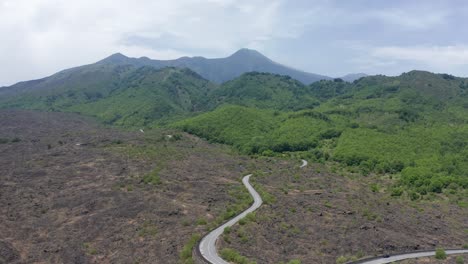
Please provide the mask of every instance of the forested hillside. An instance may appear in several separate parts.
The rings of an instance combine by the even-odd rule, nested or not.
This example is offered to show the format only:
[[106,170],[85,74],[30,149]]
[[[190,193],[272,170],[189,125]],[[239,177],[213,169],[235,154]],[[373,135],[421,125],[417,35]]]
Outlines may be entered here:
[[126,126],[147,126],[163,122],[168,119],[184,116],[207,109],[207,96],[216,86],[189,69],[169,68],[157,69],[149,67],[93,65],[59,73],[50,77],[30,83],[22,83],[5,89],[0,100],[0,107],[5,108],[14,108],[31,109],[47,111],[56,111],[77,112],[96,117],[107,124]]
[[[363,78],[350,85],[339,80],[317,82],[308,87],[308,96],[314,96],[320,103],[300,111],[282,110],[259,110],[253,107],[248,108],[231,106],[220,108],[212,112],[180,122],[178,126],[187,131],[218,142],[231,144],[248,153],[270,155],[274,152],[295,151],[307,151],[302,154],[320,161],[334,160],[359,169],[363,174],[374,173],[386,173],[402,175],[398,183],[409,190],[414,199],[429,192],[440,192],[444,189],[458,190],[468,188],[467,166],[468,154],[468,80],[444,74],[438,75],[426,72],[413,71],[397,77],[374,76]],[[400,195],[403,189],[395,188],[394,195]]]
[[351,83],[338,79],[321,81],[306,85],[287,76],[265,73],[251,72],[219,85],[211,83],[189,69],[171,68],[156,69],[152,67],[114,66],[97,64],[65,71],[43,80],[23,83],[1,90],[0,107],[5,108],[16,108],[76,112],[96,117],[107,124],[129,127],[171,126],[216,142],[232,145],[243,153],[269,156],[287,152],[299,152],[302,156],[321,162],[337,162],[358,170],[365,175],[371,173],[398,175],[393,195],[401,195],[405,189],[415,199],[428,193],[437,193],[447,190],[467,190],[468,183],[468,80],[445,74],[413,71],[397,77],[375,76],[364,77]]

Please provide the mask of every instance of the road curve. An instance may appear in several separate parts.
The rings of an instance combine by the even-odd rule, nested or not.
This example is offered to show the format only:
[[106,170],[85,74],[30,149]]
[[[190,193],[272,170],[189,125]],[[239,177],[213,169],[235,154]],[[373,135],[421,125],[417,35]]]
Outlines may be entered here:
[[226,227],[230,227],[237,223],[240,219],[244,218],[247,214],[252,212],[261,206],[263,202],[260,196],[250,184],[249,181],[251,174],[246,176],[241,180],[253,198],[254,202],[251,207],[246,210],[226,223],[215,229],[203,238],[199,244],[199,250],[203,258],[210,263],[215,264],[230,264],[222,259],[217,253],[216,246],[216,242],[218,238],[223,232]]
[[[198,250],[205,261],[212,264],[229,264],[218,255],[216,248],[216,241],[223,232],[226,227],[230,227],[237,223],[241,219],[245,217],[249,213],[253,212],[261,206],[263,202],[260,196],[250,184],[249,180],[252,175],[252,173],[243,177],[242,181],[255,201],[249,208],[224,224],[215,229],[202,238],[202,239],[198,245]],[[435,251],[419,251],[417,252],[413,252],[400,254],[389,256],[383,256],[370,258],[348,263],[349,264],[385,264],[408,259],[433,256],[435,255]],[[468,249],[451,249],[445,251],[447,255],[460,254],[468,254]],[[306,160],[302,160],[301,169],[309,164]]]
[[[242,181],[245,186],[253,198],[255,202],[249,208],[240,214],[219,227],[215,229],[209,233],[204,237],[202,239],[198,245],[198,250],[205,261],[209,263],[216,264],[230,264],[222,259],[217,253],[216,246],[216,242],[219,237],[224,231],[225,227],[230,227],[237,223],[240,219],[244,218],[247,214],[252,212],[261,206],[263,202],[260,196],[250,184],[249,180],[252,174],[243,177]],[[306,160],[302,160],[302,164],[300,168],[306,167],[308,163]]]
[[[354,262],[349,263],[352,264],[381,264],[392,263],[392,262],[423,257],[433,256],[435,255],[435,251],[421,251],[419,252],[406,253],[402,254],[394,255],[387,257],[379,257],[371,258],[366,260],[362,260]],[[447,255],[459,254],[463,254],[468,253],[468,249],[455,249],[451,250],[447,250],[445,251]]]

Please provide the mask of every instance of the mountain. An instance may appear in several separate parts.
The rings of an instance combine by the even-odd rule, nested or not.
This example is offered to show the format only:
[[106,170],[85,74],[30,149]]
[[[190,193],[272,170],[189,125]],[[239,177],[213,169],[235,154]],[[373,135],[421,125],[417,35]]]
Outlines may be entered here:
[[[271,88],[269,82],[273,78],[259,75],[242,76],[227,83],[212,93],[224,93],[240,100],[226,99],[232,105],[222,106],[200,115],[177,122],[175,126],[194,134],[217,142],[231,144],[244,153],[270,155],[275,152],[301,151],[305,158],[321,162],[333,160],[359,171],[364,174],[374,173],[399,175],[395,184],[395,196],[401,195],[404,189],[413,200],[429,193],[441,193],[444,189],[467,190],[468,150],[468,79],[456,77],[448,74],[437,74],[421,71],[412,71],[395,77],[379,76],[364,77],[350,84],[340,79],[318,81],[306,87],[298,87],[297,91],[317,100],[315,105],[304,108],[292,109],[288,107],[280,107],[284,101],[275,98],[281,98],[280,94],[294,105],[302,102],[287,94],[288,88],[277,91]],[[253,90],[247,88],[255,82],[258,88]],[[273,100],[264,101],[265,95]],[[246,85],[237,86],[237,81]],[[249,78],[256,79],[245,82]]]
[[342,77],[339,78],[347,82],[352,82],[361,78],[369,76],[370,75],[368,75],[364,73],[351,73],[353,74],[348,74]]
[[212,92],[210,101],[215,105],[228,104],[233,104],[266,109],[289,110],[295,110],[311,108],[319,104],[318,100],[310,94],[310,88],[298,81],[288,76],[268,73],[251,72],[243,74],[239,77],[224,83],[217,89]]
[[241,49],[230,56],[225,58],[208,59],[203,57],[184,57],[173,60],[153,60],[145,57],[139,58],[130,58],[118,53],[113,55],[98,62],[98,64],[105,65],[124,65],[128,64],[136,66],[151,66],[156,68],[171,67],[186,67],[196,72],[206,79],[216,83],[222,83],[235,78],[245,73],[254,71],[259,72],[264,72],[283,75],[287,75],[305,84],[309,84],[322,79],[332,79],[329,77],[305,72],[282,65],[271,60],[257,51],[249,49]]
[[216,86],[189,69],[185,68],[168,68],[156,69],[148,66],[138,67],[127,65],[101,65],[97,64],[80,67],[58,73],[52,76],[39,80],[20,83],[0,91],[0,108],[12,108],[35,109],[39,110],[77,112],[96,117],[105,123],[128,126],[144,126],[173,117],[187,115],[205,110],[208,93],[213,90]]
[[[194,73],[215,83],[222,83],[236,78],[247,72],[263,72],[282,75],[287,75],[306,84],[314,82],[318,80],[331,78],[324,76],[299,71],[274,62],[257,51],[246,49],[241,49],[227,58],[209,59],[201,57],[184,57],[174,60],[152,60],[146,57],[138,58],[130,58],[120,53],[114,54],[96,63],[67,69],[47,77],[35,80],[20,82],[12,86],[0,88],[0,108],[19,108],[51,110],[63,110],[78,104],[87,103],[105,98],[113,94],[115,90],[120,90],[125,83],[125,78],[130,78],[137,68],[144,67],[150,67],[156,69],[162,69],[167,67],[188,68]],[[296,82],[293,86],[303,86]],[[261,83],[251,84],[256,86]]]
[[[191,69],[176,67],[158,68],[143,62],[153,62],[144,58],[136,59],[117,54],[100,62],[63,71],[46,78],[21,83],[0,89],[0,108],[20,108],[59,111],[77,112],[96,117],[105,123],[131,127],[166,125],[178,128],[216,142],[231,144],[244,153],[266,155],[273,155],[277,152],[301,151],[306,158],[323,162],[330,159],[365,173],[401,173],[398,184],[416,197],[448,188],[468,189],[466,174],[468,167],[468,79],[445,74],[437,74],[421,71],[413,71],[394,77],[380,75],[364,77],[350,83],[341,79],[323,80],[306,85],[290,77],[271,73],[249,72],[221,84],[212,83]],[[252,53],[261,58],[262,54]],[[194,58],[184,58],[190,62]]]

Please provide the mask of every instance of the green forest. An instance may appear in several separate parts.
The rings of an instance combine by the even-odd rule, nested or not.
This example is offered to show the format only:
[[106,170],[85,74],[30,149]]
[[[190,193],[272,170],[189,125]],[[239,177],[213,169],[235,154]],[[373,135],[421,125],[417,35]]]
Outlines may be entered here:
[[365,77],[350,83],[339,79],[318,81],[309,85],[305,85],[287,76],[254,72],[244,74],[237,78],[222,84],[211,83],[191,70],[174,68],[155,69],[150,67],[96,65],[90,68],[78,69],[71,73],[66,71],[32,84],[35,89],[28,88],[27,83],[16,87],[17,92],[1,96],[0,108],[15,108],[75,112],[95,117],[105,123],[127,128],[156,127],[164,126],[179,129],[215,142],[231,145],[243,154],[271,156],[287,153],[296,152],[303,157],[318,162],[337,162],[350,168],[356,169],[364,176],[371,173],[393,175],[395,184],[393,193],[396,197],[406,191],[413,200],[430,193],[440,193],[445,191],[466,193],[468,186],[468,80],[449,75],[417,71],[408,72],[396,77],[378,76]]
[[[414,199],[431,192],[440,193],[445,189],[456,191],[468,189],[468,122],[468,88],[466,80],[448,75],[441,75],[414,71],[398,77],[372,76],[361,79],[352,83],[346,83],[341,80],[321,81],[304,88],[308,96],[307,100],[312,103],[311,97],[317,100],[314,104],[294,109],[301,104],[292,103],[290,107],[285,107],[282,102],[275,104],[274,100],[270,100],[271,107],[252,106],[248,104],[236,105],[223,105],[210,112],[178,122],[174,125],[187,132],[195,134],[216,142],[231,144],[244,153],[266,155],[283,152],[300,151],[304,157],[321,162],[332,160],[358,169],[365,175],[372,173],[398,175],[396,185],[408,191]],[[395,195],[402,194],[396,187]],[[245,86],[250,86],[247,78]]]

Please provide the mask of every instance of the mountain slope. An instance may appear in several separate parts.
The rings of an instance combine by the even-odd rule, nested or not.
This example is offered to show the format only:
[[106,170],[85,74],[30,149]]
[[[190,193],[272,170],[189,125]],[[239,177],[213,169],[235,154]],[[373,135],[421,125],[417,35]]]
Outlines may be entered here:
[[94,64],[65,71],[40,80],[18,84],[5,90],[0,98],[0,108],[18,108],[29,109],[78,112],[97,117],[104,122],[120,125],[131,126],[148,125],[171,117],[187,115],[205,109],[207,96],[216,86],[189,69],[171,68],[154,69],[153,67],[136,67],[129,65],[104,65]]
[[353,74],[348,74],[344,76],[343,76],[339,78],[341,79],[348,82],[352,82],[361,78],[369,76],[370,75],[368,75],[364,73],[351,73]]
[[[232,106],[218,108],[211,112],[179,122],[177,126],[188,132],[219,142],[232,144],[242,151],[249,153],[264,153],[308,150],[302,155],[321,161],[332,159],[367,174],[371,172],[397,174],[395,195],[401,195],[404,189],[414,199],[429,193],[440,193],[448,188],[464,192],[468,187],[468,177],[466,177],[468,153],[468,79],[460,78],[445,74],[436,74],[419,71],[413,71],[397,77],[373,76],[363,78],[353,83],[349,83],[338,80],[316,82],[305,89],[310,97],[317,96],[322,102],[312,110],[308,109],[293,112],[288,108],[275,108],[252,96],[243,98],[238,101],[232,100],[227,101],[249,107]],[[264,76],[258,75],[256,92],[261,92],[263,88],[270,86],[260,81]],[[250,91],[238,87],[240,94],[249,95]],[[222,91],[231,87],[221,87],[216,93]],[[230,82],[238,82],[241,78]]]
[[130,79],[125,79],[126,84],[108,97],[98,100],[72,106],[67,110],[94,116],[108,123],[127,126],[147,126],[156,123],[160,123],[172,118],[187,116],[203,110],[208,110],[206,101],[208,93],[216,87],[189,69],[171,68],[164,68],[159,70],[149,67],[142,67],[135,70]]
[[316,146],[320,138],[325,138],[336,137],[335,133],[330,133],[335,125],[324,116],[310,110],[291,113],[283,113],[271,110],[233,105],[223,105],[213,111],[199,115],[195,117],[178,122],[174,126],[182,129],[187,132],[221,143],[227,143],[235,146],[240,150],[247,153],[254,154],[260,153],[292,151],[300,151],[307,150]]
[[138,58],[129,58],[119,53],[113,55],[97,63],[100,64],[121,65],[130,64],[136,66],[151,66],[156,68],[169,67],[187,67],[209,80],[216,83],[221,83],[235,78],[244,73],[254,71],[271,73],[283,75],[287,75],[305,84],[309,84],[322,79],[332,79],[329,77],[301,71],[276,63],[263,55],[257,51],[248,49],[241,49],[230,56],[225,58],[208,59],[203,57],[184,57],[173,60],[152,60],[146,57]]
[[288,76],[266,73],[251,72],[243,74],[239,77],[225,83],[211,93],[211,101],[214,105],[218,105],[226,103],[246,106],[251,107],[265,108],[281,110],[297,110],[307,108],[312,108],[319,104],[318,100],[314,97],[310,95],[310,89],[306,86]]

